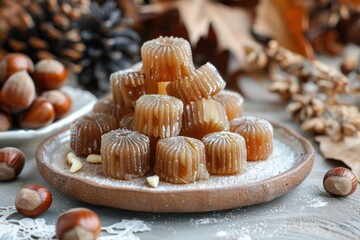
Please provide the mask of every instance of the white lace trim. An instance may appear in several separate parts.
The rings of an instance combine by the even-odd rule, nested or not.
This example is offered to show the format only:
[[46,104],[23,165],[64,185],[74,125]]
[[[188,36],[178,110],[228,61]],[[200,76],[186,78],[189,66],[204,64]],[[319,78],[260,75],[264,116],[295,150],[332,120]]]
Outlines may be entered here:
[[[30,239],[49,240],[55,238],[55,226],[50,224],[46,224],[46,221],[42,218],[30,219],[32,218],[24,218],[19,220],[13,219],[8,219],[11,215],[17,212],[14,206],[4,207],[0,206],[0,240],[23,240]],[[99,240],[137,240],[141,238],[133,234],[147,231],[151,231],[150,227],[141,220],[128,220],[124,219],[122,221],[109,226],[102,227],[102,233]]]

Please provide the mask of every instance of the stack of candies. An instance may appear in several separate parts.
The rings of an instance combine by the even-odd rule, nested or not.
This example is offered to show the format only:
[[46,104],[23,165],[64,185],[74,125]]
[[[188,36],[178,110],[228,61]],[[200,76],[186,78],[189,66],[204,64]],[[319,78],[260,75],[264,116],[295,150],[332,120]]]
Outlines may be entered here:
[[[208,178],[209,174],[220,175],[231,175],[243,173],[247,161],[265,160],[272,152],[272,126],[265,120],[254,117],[242,117],[242,111],[243,99],[240,94],[224,89],[226,84],[214,66],[210,62],[196,69],[193,63],[191,50],[189,42],[181,38],[173,37],[161,37],[144,43],[141,49],[142,62],[131,69],[111,74],[112,96],[104,97],[95,105],[91,116],[84,116],[73,123],[71,129],[71,147],[76,154],[83,156],[91,154],[101,154],[104,175],[117,179],[127,180],[144,176],[149,170],[153,170],[163,181],[174,183],[190,183]],[[107,124],[99,124],[105,116]]]

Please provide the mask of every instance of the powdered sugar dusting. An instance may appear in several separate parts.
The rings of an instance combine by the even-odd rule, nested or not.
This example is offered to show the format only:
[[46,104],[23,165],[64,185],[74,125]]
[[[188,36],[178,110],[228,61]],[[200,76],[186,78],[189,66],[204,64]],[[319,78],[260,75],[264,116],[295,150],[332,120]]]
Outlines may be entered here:
[[83,158],[83,169],[76,173],[69,173],[69,166],[66,161],[66,154],[71,151],[69,144],[69,132],[65,132],[53,139],[47,145],[43,156],[44,160],[51,164],[53,169],[73,178],[83,179],[96,185],[103,185],[128,189],[154,191],[177,191],[186,190],[207,189],[220,188],[226,186],[249,184],[256,183],[271,178],[287,171],[296,165],[302,152],[302,145],[297,141],[289,141],[290,136],[283,132],[278,133],[274,140],[274,150],[270,158],[264,161],[252,162],[248,162],[245,170],[242,174],[233,176],[212,176],[207,180],[189,184],[172,184],[161,181],[157,188],[151,188],[146,182],[145,177],[136,179],[129,181],[117,180],[105,177],[102,171],[102,166],[88,163]]

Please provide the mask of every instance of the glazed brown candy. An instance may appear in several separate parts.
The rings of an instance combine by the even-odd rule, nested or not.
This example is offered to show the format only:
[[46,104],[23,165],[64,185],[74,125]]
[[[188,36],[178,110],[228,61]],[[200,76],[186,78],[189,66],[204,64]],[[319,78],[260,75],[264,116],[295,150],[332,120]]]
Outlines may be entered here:
[[78,119],[71,124],[70,146],[75,153],[80,156],[87,156],[90,154],[99,154],[100,152],[101,137],[103,134],[115,129],[118,128],[118,122],[115,118],[110,115],[104,114],[94,114],[92,115],[86,115]]
[[185,103],[192,102],[204,98],[208,98],[213,95],[221,91],[225,86],[225,82],[222,78],[217,70],[212,64],[208,62],[192,73],[187,77],[181,78],[175,81],[169,83],[167,87],[167,93],[180,99]]
[[144,76],[139,71],[131,70],[127,70],[123,71],[119,71],[112,74],[110,78],[113,98],[115,104],[122,108],[133,109],[135,105],[136,100],[141,96],[145,94],[145,87]]
[[118,105],[114,104],[113,100],[111,99],[105,98],[101,98],[94,106],[92,112],[96,114],[107,114],[112,116],[118,120],[119,121],[121,120],[124,115],[131,111],[127,109],[119,107]]
[[159,175],[160,179],[168,182],[181,184],[182,183],[191,183],[200,180],[207,179],[209,175],[206,169],[206,165],[204,144],[199,140],[193,138],[181,136],[162,139],[160,139],[157,144],[155,167],[155,173]]
[[228,90],[224,90],[219,93],[213,96],[213,99],[221,103],[225,110],[229,121],[233,119],[241,116],[243,112],[243,98],[239,93],[232,91]]
[[147,135],[148,136],[158,138],[163,138],[175,136],[179,134],[181,127],[182,122],[183,104],[180,100],[174,97],[163,95],[157,95],[144,95],[139,98],[136,103],[135,111],[134,116],[134,129],[137,131]]
[[150,152],[149,138],[141,133],[125,129],[117,129],[104,134],[101,141],[101,156],[104,175],[117,179],[128,180],[139,177],[142,177],[150,168],[149,156]]
[[249,116],[244,116],[242,117],[233,119],[230,123],[230,131],[237,133],[244,137],[246,142],[247,154],[247,160],[249,161],[266,160],[271,154],[273,150],[273,129],[271,124],[267,121],[263,119],[257,117]]
[[229,124],[227,118],[226,113],[224,109],[220,103],[212,99],[202,99],[195,102],[191,102],[190,104],[186,105],[184,115],[184,133],[188,136],[200,139],[205,135],[209,133],[227,130],[229,129]]
[[210,133],[201,139],[205,146],[206,156],[206,167],[210,174],[227,175],[231,175],[240,173],[245,170],[246,158],[246,146],[244,138],[238,134],[225,131],[221,132]]
[[129,113],[122,117],[119,123],[119,128],[131,130],[134,130],[133,124],[134,120],[134,113],[132,112],[133,113]]
[[145,75],[145,78],[159,82],[163,82],[174,81],[182,78],[189,75],[190,73],[194,71],[194,67],[192,57],[191,48],[189,42],[184,39],[175,37],[159,37],[159,38],[145,42],[141,47],[142,67],[142,71]]

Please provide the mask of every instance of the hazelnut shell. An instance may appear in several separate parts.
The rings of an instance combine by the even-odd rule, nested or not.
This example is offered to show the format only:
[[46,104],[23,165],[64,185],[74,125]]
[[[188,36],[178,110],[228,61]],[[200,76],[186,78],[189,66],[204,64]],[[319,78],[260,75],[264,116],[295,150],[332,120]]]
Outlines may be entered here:
[[323,179],[323,185],[326,191],[332,194],[339,196],[347,196],[353,193],[357,188],[358,183],[356,177],[352,171],[346,168],[341,167],[337,167],[337,168],[330,169],[325,175]]
[[46,211],[51,206],[52,202],[52,195],[50,191],[44,187],[39,185],[28,185],[21,189],[17,194],[15,202],[15,206],[18,212],[23,215],[29,217],[34,217],[38,216]]
[[43,98],[52,104],[54,108],[55,112],[55,118],[58,119],[64,117],[70,110],[72,105],[72,101],[70,97],[65,93],[62,92],[58,90],[50,90],[42,93],[41,97]]
[[2,103],[9,107],[12,112],[18,112],[25,109],[29,107],[35,98],[36,93],[35,90],[35,86],[33,81],[26,71],[23,70],[15,73],[6,81],[1,90],[1,95]]
[[51,103],[40,97],[34,101],[34,102],[20,117],[20,126],[25,129],[34,129],[38,128],[43,127],[53,122],[55,118],[55,111],[53,106]]
[[13,74],[19,71],[24,70],[26,70],[30,75],[34,70],[34,65],[31,59],[27,56],[23,54],[19,53],[11,53],[6,55],[4,59],[0,62],[0,82],[3,83]]
[[56,235],[58,239],[62,240],[71,239],[70,236],[74,234],[78,236],[80,240],[81,239],[97,239],[100,233],[101,229],[101,221],[96,213],[86,208],[75,208],[69,210],[65,212],[58,218],[56,226]]
[[53,59],[46,59],[39,61],[35,66],[35,68],[33,76],[35,83],[37,87],[40,91],[52,90],[57,89],[63,86],[67,83],[67,79],[68,75],[67,71],[64,65],[58,61]]
[[12,114],[9,108],[0,101],[0,132],[9,130],[12,126],[12,122],[13,118]]
[[0,149],[0,181],[9,181],[15,179],[21,172],[24,166],[25,162],[25,156],[23,152],[16,148],[12,147],[7,147]]

